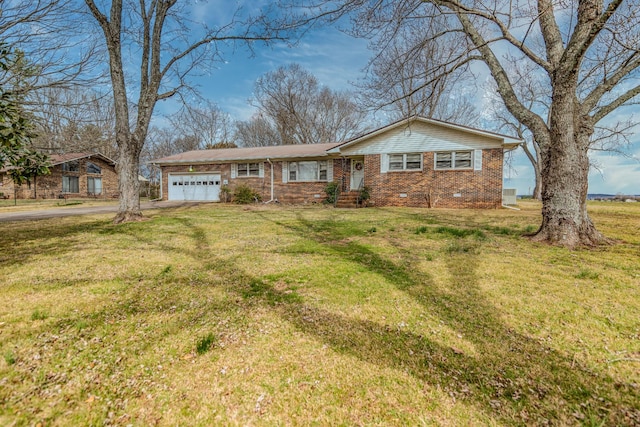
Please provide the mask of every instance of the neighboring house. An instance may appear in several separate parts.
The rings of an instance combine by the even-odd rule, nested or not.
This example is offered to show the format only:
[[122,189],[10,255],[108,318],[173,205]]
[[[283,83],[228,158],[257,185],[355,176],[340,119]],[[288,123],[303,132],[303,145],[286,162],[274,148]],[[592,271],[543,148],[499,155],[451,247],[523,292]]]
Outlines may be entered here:
[[161,197],[166,200],[203,200],[220,201],[220,188],[225,185],[232,191],[237,185],[246,184],[261,194],[263,201],[275,200],[285,203],[309,203],[322,201],[326,196],[324,190],[329,182],[337,182],[342,191],[341,197],[351,200],[349,193],[355,194],[365,186],[370,194],[368,205],[385,206],[496,208],[502,205],[503,160],[504,152],[516,148],[522,141],[512,137],[421,117],[402,120],[342,143],[206,150],[192,151],[152,161],[162,170]]
[[[118,196],[118,182],[114,161],[98,153],[69,153],[58,155],[50,155],[51,163],[50,174],[37,177],[36,182],[37,187],[34,192],[33,183],[20,185],[16,188],[15,195],[18,199],[33,198],[35,193],[38,198],[60,198],[64,197],[79,198],[110,198]],[[9,174],[3,168],[0,172],[0,191],[5,197],[14,198],[14,184]]]

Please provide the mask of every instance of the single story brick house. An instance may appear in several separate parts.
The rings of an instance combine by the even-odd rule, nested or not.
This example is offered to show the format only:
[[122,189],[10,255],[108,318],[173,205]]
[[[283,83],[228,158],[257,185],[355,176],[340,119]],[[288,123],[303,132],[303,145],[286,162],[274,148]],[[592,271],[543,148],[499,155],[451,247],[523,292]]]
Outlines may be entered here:
[[348,196],[366,187],[370,196],[367,204],[375,206],[449,207],[456,208],[494,208],[502,206],[503,160],[505,151],[514,149],[523,141],[513,137],[422,117],[412,117],[391,124],[342,143],[332,143],[190,151],[152,161],[161,168],[161,197],[165,200],[202,200],[219,201],[222,187],[227,186],[231,192],[236,186],[245,184],[261,194],[262,200],[296,204],[320,202],[326,198],[325,188],[329,182],[338,182],[342,198],[354,200]]
[[118,180],[115,168],[115,162],[102,154],[96,153],[69,153],[50,155],[52,166],[48,175],[36,177],[36,186],[24,184],[14,189],[14,184],[6,169],[0,170],[0,193],[9,198],[17,197],[18,199],[35,198],[59,198],[63,197],[82,198],[112,198],[118,196]]

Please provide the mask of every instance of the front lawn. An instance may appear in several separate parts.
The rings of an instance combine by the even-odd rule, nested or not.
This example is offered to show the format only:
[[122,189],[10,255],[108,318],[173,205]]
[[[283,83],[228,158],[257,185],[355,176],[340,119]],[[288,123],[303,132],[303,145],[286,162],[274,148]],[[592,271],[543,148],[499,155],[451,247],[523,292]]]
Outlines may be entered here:
[[640,425],[640,203],[593,203],[589,207],[597,227],[620,243],[606,248],[573,251],[531,243],[520,235],[538,228],[540,206],[526,201],[520,210],[457,210],[390,208],[347,210],[317,207],[203,205],[146,212],[150,221],[116,226],[111,223],[112,214],[28,222],[0,223],[0,352],[0,425],[397,425]]

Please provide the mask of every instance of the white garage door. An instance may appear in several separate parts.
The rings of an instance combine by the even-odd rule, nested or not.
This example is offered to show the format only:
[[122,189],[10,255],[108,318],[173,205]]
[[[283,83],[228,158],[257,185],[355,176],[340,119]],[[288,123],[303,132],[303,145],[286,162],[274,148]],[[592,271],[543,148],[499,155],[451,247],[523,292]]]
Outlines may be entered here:
[[220,194],[221,178],[220,174],[171,174],[168,178],[168,200],[179,201],[220,201]]

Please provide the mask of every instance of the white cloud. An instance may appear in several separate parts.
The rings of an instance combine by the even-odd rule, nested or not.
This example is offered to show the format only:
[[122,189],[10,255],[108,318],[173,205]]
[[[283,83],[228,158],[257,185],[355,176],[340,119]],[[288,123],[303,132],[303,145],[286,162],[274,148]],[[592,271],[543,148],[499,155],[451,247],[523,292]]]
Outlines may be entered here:
[[589,175],[589,193],[622,194],[630,194],[635,195],[640,194],[640,144],[636,144],[635,153],[632,158],[628,158],[618,155],[602,153],[593,154],[592,158],[596,161],[599,166],[600,171],[592,170]]

